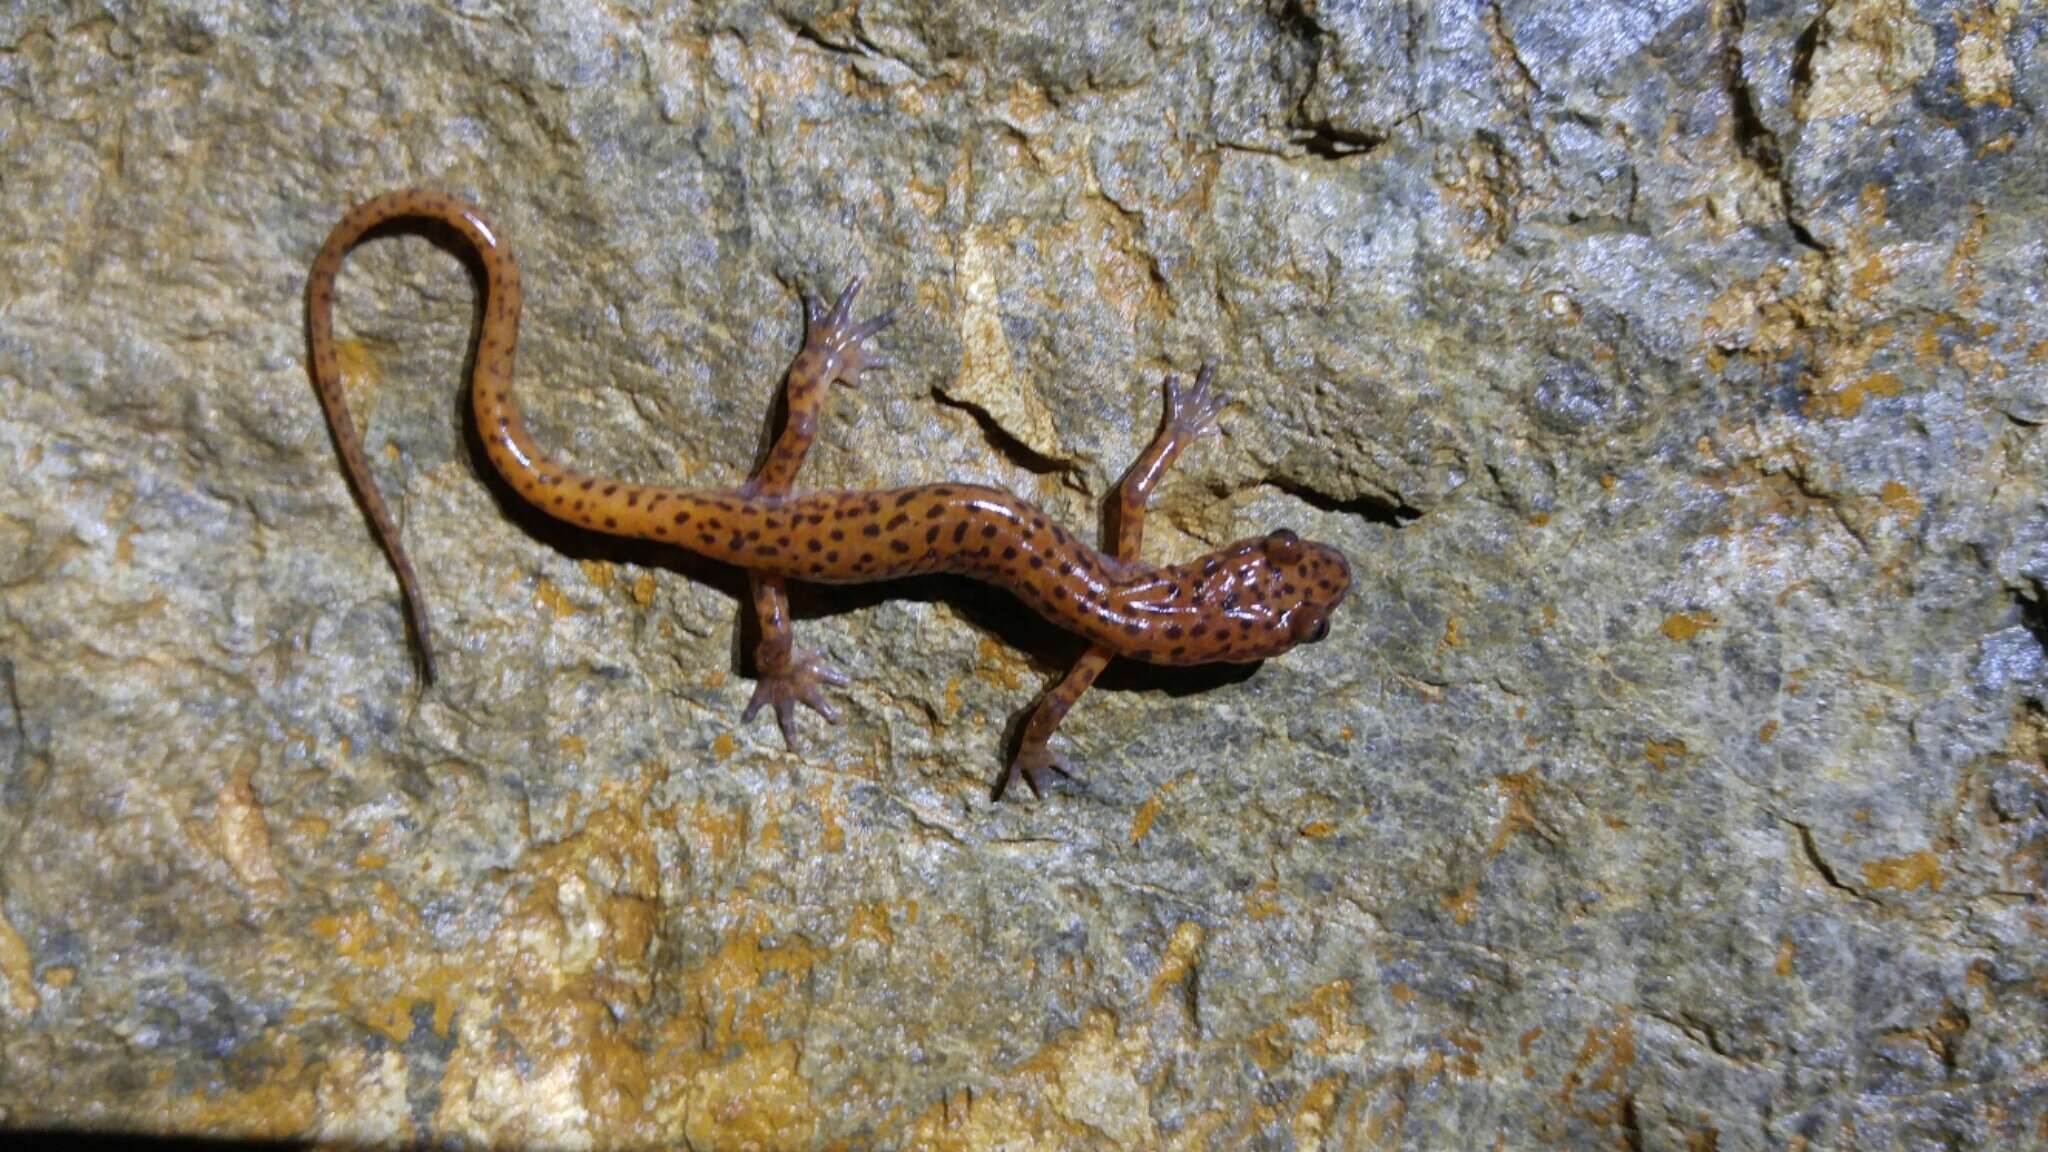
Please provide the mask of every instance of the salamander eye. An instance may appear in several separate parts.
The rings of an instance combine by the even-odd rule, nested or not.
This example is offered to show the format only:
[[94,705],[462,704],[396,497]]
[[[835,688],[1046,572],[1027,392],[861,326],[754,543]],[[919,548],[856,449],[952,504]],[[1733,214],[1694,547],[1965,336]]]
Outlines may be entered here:
[[1290,530],[1282,528],[1273,532],[1264,541],[1264,550],[1268,559],[1279,564],[1292,564],[1299,561],[1302,555],[1302,544],[1297,534]]

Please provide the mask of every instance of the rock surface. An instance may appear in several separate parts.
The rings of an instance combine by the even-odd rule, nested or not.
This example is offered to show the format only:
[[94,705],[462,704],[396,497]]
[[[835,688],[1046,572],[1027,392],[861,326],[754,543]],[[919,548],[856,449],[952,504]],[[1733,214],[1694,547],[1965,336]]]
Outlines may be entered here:
[[[704,1148],[1986,1148],[2048,1143],[2048,446],[2047,15],[2015,0],[1174,4],[920,3],[274,5],[225,3],[16,3],[0,13],[0,1107],[5,1125],[568,1148],[665,1143]],[[1083,527],[1157,420],[1159,374],[1213,357],[1236,404],[1160,490],[1147,551],[1171,557],[1284,524],[1347,549],[1357,578],[1328,640],[1238,677],[1117,673],[1064,727],[1090,788],[994,805],[1005,729],[1072,653],[1003,597],[957,585],[810,595],[802,628],[855,682],[792,756],[766,720],[742,727],[734,572],[550,526],[481,476],[457,395],[475,303],[462,263],[417,236],[367,243],[344,272],[339,324],[357,413],[441,626],[443,680],[421,691],[388,570],[344,484],[304,369],[303,276],[327,228],[353,200],[411,183],[472,196],[509,236],[530,285],[520,396],[538,438],[578,464],[641,480],[724,484],[744,473],[799,327],[796,296],[866,271],[873,306],[903,305],[891,375],[836,397],[804,482],[850,488],[958,478],[1012,487]]]

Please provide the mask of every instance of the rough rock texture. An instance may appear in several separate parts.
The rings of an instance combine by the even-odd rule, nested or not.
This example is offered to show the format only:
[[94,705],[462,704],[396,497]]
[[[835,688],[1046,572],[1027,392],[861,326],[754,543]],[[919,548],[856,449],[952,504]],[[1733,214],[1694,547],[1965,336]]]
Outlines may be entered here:
[[[358,16],[316,3],[16,4],[0,15],[0,1097],[5,1125],[568,1147],[682,1143],[701,1148],[1992,1148],[2048,1143],[2048,244],[2048,14],[2014,0],[1120,4],[495,4],[431,0]],[[418,236],[368,243],[342,277],[344,365],[441,629],[444,680],[420,691],[389,572],[344,484],[304,369],[303,275],[329,224],[358,197],[415,182],[473,196],[511,238],[530,287],[520,393],[539,438],[576,463],[642,480],[728,483],[746,470],[799,326],[795,295],[867,271],[872,306],[905,305],[892,375],[837,396],[805,483],[860,487],[957,478],[1012,486],[1082,527],[1157,421],[1159,374],[1214,357],[1236,405],[1160,491],[1149,552],[1170,557],[1286,523],[1349,551],[1357,582],[1328,639],[1240,677],[1121,672],[1065,725],[1089,789],[993,805],[1005,729],[1073,652],[1003,597],[951,583],[811,595],[801,633],[852,676],[842,723],[787,754],[768,720],[741,727],[734,572],[550,526],[480,475],[457,395],[475,302],[463,264]]]

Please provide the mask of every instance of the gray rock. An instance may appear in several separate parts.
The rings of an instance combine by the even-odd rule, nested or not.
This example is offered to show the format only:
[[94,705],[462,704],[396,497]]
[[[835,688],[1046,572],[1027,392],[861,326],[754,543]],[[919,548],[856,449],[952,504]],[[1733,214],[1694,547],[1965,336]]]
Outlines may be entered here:
[[[2048,319],[2043,238],[2048,15],[2012,2],[1021,4],[806,3],[697,5],[15,4],[0,11],[0,1121],[9,1126],[548,1147],[2013,1148],[2048,1142],[2048,924]],[[1147,552],[1173,558],[1284,524],[1347,549],[1356,580],[1328,640],[1239,675],[1115,670],[1063,728],[1089,787],[993,804],[1006,729],[1072,653],[1006,596],[954,585],[806,593],[800,632],[851,676],[837,729],[811,721],[794,756],[765,722],[742,726],[734,572],[554,526],[483,475],[459,394],[476,299],[462,262],[416,235],[365,243],[343,273],[339,317],[356,415],[439,622],[443,679],[418,684],[391,575],[344,483],[305,371],[303,277],[328,227],[356,199],[412,183],[473,197],[510,238],[529,288],[520,398],[539,440],[580,466],[638,480],[721,485],[744,475],[800,327],[796,298],[866,272],[896,371],[836,395],[803,482],[825,488],[968,480],[1012,487],[1084,531],[1158,418],[1160,374],[1214,359],[1234,406],[1157,493]]]

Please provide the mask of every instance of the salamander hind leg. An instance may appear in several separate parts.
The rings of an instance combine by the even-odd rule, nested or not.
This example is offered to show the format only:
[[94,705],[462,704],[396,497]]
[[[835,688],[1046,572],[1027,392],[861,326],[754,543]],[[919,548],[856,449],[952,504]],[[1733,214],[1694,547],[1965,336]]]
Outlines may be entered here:
[[[856,276],[827,311],[809,294],[803,298],[806,329],[804,344],[786,375],[786,418],[779,434],[741,492],[748,496],[779,500],[788,497],[818,431],[829,381],[855,385],[862,373],[887,366],[866,342],[893,321],[888,313],[854,324],[849,316],[862,281]],[[795,748],[795,706],[800,702],[832,722],[836,715],[823,694],[824,685],[845,686],[845,677],[825,663],[820,651],[796,649],[785,584],[780,576],[750,574],[750,598],[760,634],[754,661],[757,684],[741,720],[750,722],[764,704],[773,708],[787,747]]]

